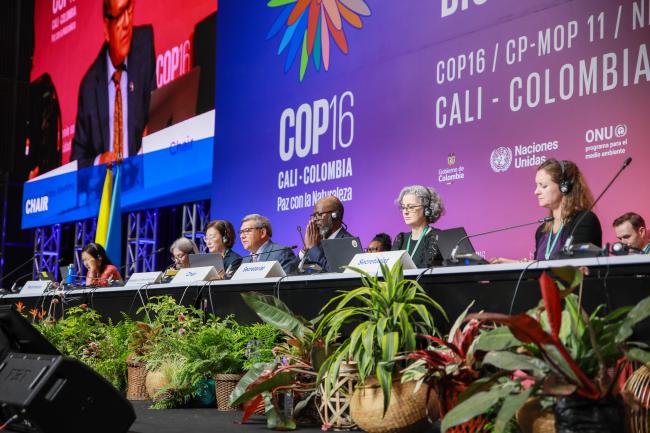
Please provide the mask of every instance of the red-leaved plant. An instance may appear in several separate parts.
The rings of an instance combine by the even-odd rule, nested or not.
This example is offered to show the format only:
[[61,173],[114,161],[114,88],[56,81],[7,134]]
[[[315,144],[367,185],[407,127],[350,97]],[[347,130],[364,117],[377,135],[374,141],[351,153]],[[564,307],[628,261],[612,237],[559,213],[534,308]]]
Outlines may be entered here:
[[[475,350],[487,352],[481,362],[496,368],[498,373],[490,378],[484,378],[462,395],[460,403],[444,417],[441,427],[441,431],[464,422],[492,408],[499,408],[495,422],[495,431],[501,431],[532,393],[560,396],[574,395],[597,401],[615,392],[617,380],[627,360],[637,360],[645,363],[650,362],[650,354],[645,349],[648,345],[627,341],[633,332],[633,326],[650,315],[650,297],[645,298],[633,307],[624,307],[600,317],[601,305],[590,316],[581,306],[583,276],[578,269],[567,267],[544,272],[539,279],[543,303],[541,307],[526,314],[509,315],[493,313],[481,313],[470,315],[465,319],[472,323],[476,321],[483,326],[491,323],[503,325],[479,335]],[[529,381],[534,386],[522,386],[523,381]],[[578,287],[578,296],[572,293]]]

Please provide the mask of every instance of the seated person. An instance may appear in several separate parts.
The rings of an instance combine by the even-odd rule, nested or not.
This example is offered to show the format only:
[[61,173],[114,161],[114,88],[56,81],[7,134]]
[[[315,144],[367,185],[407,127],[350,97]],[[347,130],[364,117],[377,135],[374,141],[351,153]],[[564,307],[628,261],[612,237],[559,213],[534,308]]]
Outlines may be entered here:
[[644,219],[639,214],[632,212],[628,212],[615,219],[613,225],[617,239],[628,247],[631,251],[639,253],[648,254],[650,253],[650,241],[648,238],[648,233]]
[[407,186],[401,190],[396,202],[402,214],[404,221],[410,228],[410,232],[400,232],[394,239],[392,250],[407,250],[417,268],[427,268],[442,264],[443,259],[436,241],[435,233],[441,231],[429,225],[437,221],[444,212],[444,206],[441,197],[433,188],[419,185]]
[[103,246],[97,243],[89,243],[82,249],[82,260],[84,265],[87,270],[86,281],[86,286],[96,286],[105,287],[109,285],[109,281],[116,281],[123,282],[123,279],[117,267],[113,265],[107,255]]
[[174,262],[174,268],[178,270],[179,269],[187,268],[190,266],[189,261],[189,254],[198,254],[198,248],[194,241],[184,237],[180,237],[174,241],[170,248],[170,251],[172,255],[172,259]]
[[[600,247],[602,243],[602,235],[601,226],[597,216],[589,210],[594,202],[593,196],[584,177],[575,163],[567,160],[560,160],[550,159],[543,162],[537,169],[535,178],[536,188],[534,193],[538,200],[539,206],[547,208],[554,221],[544,223],[539,226],[535,235],[535,260],[544,260],[555,259],[568,239],[573,234],[573,244],[591,243]],[[505,263],[523,261],[501,258],[496,258],[489,262],[494,263]]]
[[249,251],[251,255],[243,257],[242,263],[269,261],[278,261],[287,275],[294,272],[297,267],[298,261],[293,251],[289,248],[273,242],[271,239],[272,235],[272,228],[269,220],[265,217],[258,214],[251,214],[244,217],[239,231],[240,239],[245,250]]
[[320,244],[323,239],[328,239],[353,237],[344,227],[343,218],[344,212],[344,208],[340,200],[334,196],[328,196],[322,198],[316,202],[306,230],[305,243],[304,248],[299,252],[300,259],[308,263],[315,263],[319,265],[323,271],[328,272],[332,271],[329,267],[322,247]]
[[391,239],[389,235],[385,233],[379,233],[374,237],[368,245],[366,251],[369,253],[374,253],[379,252],[390,251],[392,243]]
[[218,253],[223,256],[224,270],[224,275],[221,277],[227,277],[232,276],[242,262],[242,257],[237,253],[232,250],[235,240],[235,232],[233,224],[228,221],[222,220],[210,221],[206,227],[205,234],[205,242],[210,253]]

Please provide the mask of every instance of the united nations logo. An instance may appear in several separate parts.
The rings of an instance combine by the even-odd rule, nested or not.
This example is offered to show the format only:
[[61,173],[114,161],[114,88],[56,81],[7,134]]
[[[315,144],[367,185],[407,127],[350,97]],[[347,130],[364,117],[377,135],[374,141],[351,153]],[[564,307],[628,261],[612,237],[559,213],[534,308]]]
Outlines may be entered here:
[[497,173],[504,172],[509,169],[512,162],[512,149],[503,146],[493,150],[490,157],[490,164],[493,171]]
[[448,154],[447,162],[449,166],[453,166],[455,164],[456,160],[456,155],[453,153],[449,153],[451,154]]
[[620,124],[615,127],[615,134],[617,138],[621,138],[627,135],[627,126],[624,124]]
[[358,247],[358,244],[356,240],[352,240],[351,244],[354,248]]

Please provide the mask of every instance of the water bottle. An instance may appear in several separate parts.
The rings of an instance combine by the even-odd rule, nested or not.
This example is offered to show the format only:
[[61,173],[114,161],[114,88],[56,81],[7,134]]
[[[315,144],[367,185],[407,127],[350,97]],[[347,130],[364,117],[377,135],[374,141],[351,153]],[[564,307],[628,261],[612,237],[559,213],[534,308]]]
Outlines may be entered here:
[[75,267],[72,263],[68,265],[67,269],[66,284],[74,284],[75,280]]

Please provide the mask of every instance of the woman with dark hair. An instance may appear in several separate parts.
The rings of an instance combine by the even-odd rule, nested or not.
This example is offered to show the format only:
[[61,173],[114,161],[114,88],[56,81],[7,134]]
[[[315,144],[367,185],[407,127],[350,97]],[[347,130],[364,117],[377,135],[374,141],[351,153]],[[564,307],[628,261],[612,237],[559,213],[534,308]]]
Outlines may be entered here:
[[441,197],[434,189],[419,185],[414,185],[403,188],[395,202],[401,211],[404,221],[409,227],[411,231],[399,233],[394,239],[392,250],[406,250],[412,258],[415,265],[419,268],[428,268],[432,266],[442,264],[442,257],[434,234],[440,230],[430,226],[440,218],[444,212],[444,208]]
[[[593,196],[582,173],[573,161],[550,159],[545,161],[538,167],[535,178],[536,187],[534,193],[538,200],[539,206],[547,208],[553,220],[539,226],[535,235],[535,260],[544,260],[555,259],[563,247],[569,236],[573,236],[573,244],[591,243],[600,247],[602,243],[602,230],[598,217],[589,210],[592,206],[594,201]],[[505,263],[515,261],[508,259],[498,258],[491,260],[491,263]]]
[[108,257],[104,248],[99,243],[88,243],[82,251],[82,261],[87,270],[86,281],[86,286],[108,286],[109,279],[122,282],[123,279],[117,267],[113,265]]
[[231,277],[241,264],[242,260],[241,256],[232,250],[236,237],[235,230],[233,224],[225,220],[216,220],[210,222],[206,227],[205,236],[205,240],[209,253],[219,253],[223,256],[225,273],[225,277]]
[[389,235],[385,233],[379,233],[372,239],[367,248],[367,252],[372,253],[387,251],[391,250],[392,241]]

